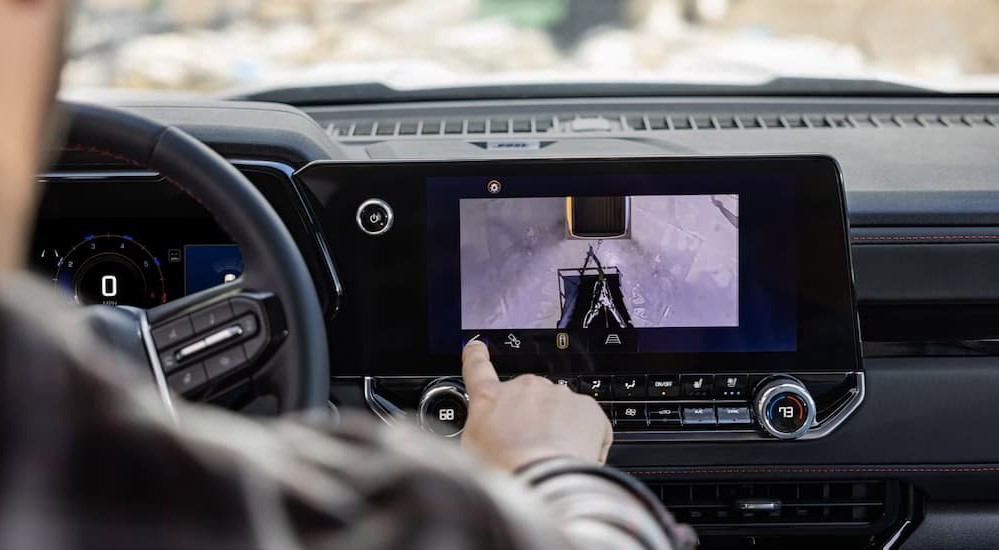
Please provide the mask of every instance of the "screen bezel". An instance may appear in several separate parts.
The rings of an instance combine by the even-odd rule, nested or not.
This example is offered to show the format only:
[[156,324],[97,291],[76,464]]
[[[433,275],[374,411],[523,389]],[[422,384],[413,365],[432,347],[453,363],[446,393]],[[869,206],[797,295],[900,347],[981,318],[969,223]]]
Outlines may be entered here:
[[[673,178],[691,175],[779,174],[793,179],[795,191],[797,246],[797,352],[734,352],[594,354],[551,353],[531,356],[497,355],[493,359],[501,373],[585,374],[703,372],[841,371],[860,369],[859,336],[844,194],[840,171],[834,160],[823,156],[797,156],[789,157],[738,157],[574,159],[522,159],[465,161],[315,162],[297,174],[314,214],[327,240],[344,289],[340,312],[328,323],[334,376],[438,376],[459,374],[458,354],[433,354],[428,347],[429,320],[427,296],[414,295],[414,289],[427,287],[430,268],[427,264],[427,178],[436,177],[603,174],[659,174]],[[354,222],[357,205],[375,196],[394,206],[393,230],[376,238],[362,234]],[[392,306],[393,297],[406,296],[406,310],[401,313]],[[405,272],[404,283],[385,272]]]

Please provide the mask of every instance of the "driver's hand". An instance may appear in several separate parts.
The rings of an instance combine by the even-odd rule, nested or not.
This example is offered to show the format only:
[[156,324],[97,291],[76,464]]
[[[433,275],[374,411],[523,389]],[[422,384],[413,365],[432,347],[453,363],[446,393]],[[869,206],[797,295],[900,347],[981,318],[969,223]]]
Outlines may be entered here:
[[462,446],[473,451],[500,468],[511,471],[543,459],[567,456],[603,463],[613,440],[612,427],[597,402],[588,396],[573,393],[568,388],[534,375],[524,375],[501,383],[490,360],[488,349],[481,341],[471,341],[462,352],[463,376],[470,403],[468,416],[462,438]]

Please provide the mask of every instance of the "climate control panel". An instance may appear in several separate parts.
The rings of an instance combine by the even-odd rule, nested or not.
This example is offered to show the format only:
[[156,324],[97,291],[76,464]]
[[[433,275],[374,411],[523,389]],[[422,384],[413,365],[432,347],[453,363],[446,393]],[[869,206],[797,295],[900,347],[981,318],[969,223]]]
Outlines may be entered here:
[[[554,383],[594,398],[600,405],[615,429],[617,441],[698,440],[737,440],[760,439],[779,440],[812,439],[827,435],[844,421],[862,402],[865,390],[863,372],[806,373],[767,374],[743,373],[681,373],[662,375],[550,375],[546,377]],[[367,377],[365,381],[365,398],[369,407],[385,421],[391,422],[399,417],[413,415],[424,429],[445,437],[460,436],[467,416],[469,399],[459,377]]]

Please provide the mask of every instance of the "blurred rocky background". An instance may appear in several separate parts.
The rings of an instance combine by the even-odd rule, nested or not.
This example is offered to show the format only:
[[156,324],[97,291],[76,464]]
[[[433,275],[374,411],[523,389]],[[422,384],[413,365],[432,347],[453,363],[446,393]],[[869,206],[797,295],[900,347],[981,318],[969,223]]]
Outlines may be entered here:
[[999,0],[82,0],[71,40],[65,81],[69,88],[129,88],[207,91],[277,85],[381,81],[402,87],[440,86],[480,81],[596,80],[761,81],[772,75],[899,79],[948,88],[999,90]]

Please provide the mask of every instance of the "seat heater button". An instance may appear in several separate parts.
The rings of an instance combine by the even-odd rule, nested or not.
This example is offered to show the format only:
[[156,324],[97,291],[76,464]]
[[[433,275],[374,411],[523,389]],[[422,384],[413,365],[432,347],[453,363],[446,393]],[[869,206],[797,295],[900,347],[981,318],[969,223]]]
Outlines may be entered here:
[[204,366],[200,364],[195,364],[180,371],[168,377],[167,382],[170,388],[174,391],[182,394],[193,390],[204,384],[207,380]]
[[214,379],[227,374],[245,365],[247,361],[246,355],[243,350],[242,346],[236,346],[212,356],[205,360],[205,366],[210,379]]
[[717,421],[714,407],[684,407],[682,411],[682,420],[684,425],[715,425]]
[[681,383],[684,397],[695,397],[699,398],[712,396],[714,377],[713,375],[681,375]]
[[221,326],[234,318],[233,310],[228,302],[223,302],[191,315],[191,318],[195,333],[200,333],[214,329]]
[[156,347],[161,350],[180,343],[185,340],[191,337],[194,333],[191,321],[188,317],[184,317],[152,330],[152,336]]
[[718,407],[717,412],[718,424],[733,425],[747,425],[751,423],[750,411],[748,407]]
[[748,381],[748,375],[744,374],[719,374],[715,376],[714,397],[718,399],[728,399],[732,400],[739,399],[745,399],[747,395]]

